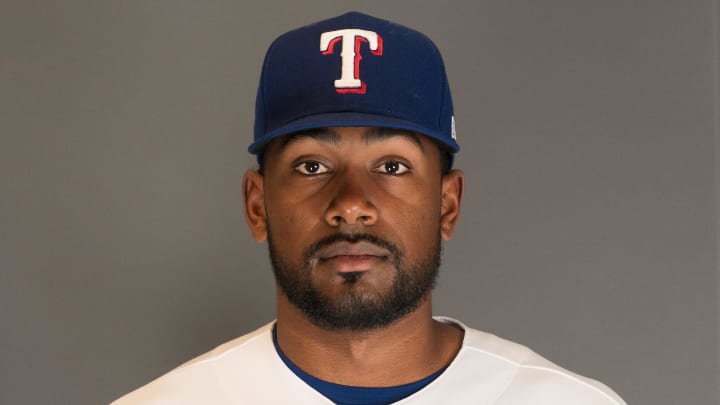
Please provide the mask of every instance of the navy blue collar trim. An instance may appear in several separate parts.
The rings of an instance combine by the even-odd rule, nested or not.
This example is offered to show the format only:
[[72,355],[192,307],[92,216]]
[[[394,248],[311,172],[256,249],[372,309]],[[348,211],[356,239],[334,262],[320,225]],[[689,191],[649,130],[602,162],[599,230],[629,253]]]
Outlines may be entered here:
[[438,377],[445,371],[446,367],[421,380],[411,383],[398,386],[388,387],[361,387],[342,385],[329,382],[319,379],[303,371],[288,358],[287,358],[278,345],[276,327],[276,323],[272,329],[272,336],[274,345],[278,354],[287,367],[301,379],[317,391],[332,401],[336,404],[345,405],[384,405],[396,402],[413,394],[428,385]]

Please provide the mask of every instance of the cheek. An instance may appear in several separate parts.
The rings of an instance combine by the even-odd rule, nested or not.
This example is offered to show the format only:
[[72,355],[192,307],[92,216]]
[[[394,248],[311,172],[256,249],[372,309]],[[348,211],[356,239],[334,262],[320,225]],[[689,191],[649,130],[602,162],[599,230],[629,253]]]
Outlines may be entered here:
[[282,200],[271,194],[266,194],[267,199],[266,203],[268,227],[273,239],[274,244],[288,254],[301,254],[308,244],[313,242],[315,235],[321,234],[317,229],[321,217],[314,208],[316,204],[293,200],[289,200],[284,195]]
[[440,207],[438,199],[429,198],[427,193],[422,196],[417,194],[417,198],[404,200],[403,204],[399,205],[396,209],[386,212],[385,221],[393,231],[401,243],[408,257],[423,257],[427,255],[432,247],[436,244],[439,236],[440,216]]
[[288,212],[281,212],[277,211],[275,213],[268,215],[268,223],[269,243],[272,243],[272,247],[276,258],[282,260],[286,265],[301,266],[302,257],[305,247],[302,242],[308,238],[305,235],[299,234],[299,227],[294,217]]
[[267,210],[268,214],[268,226],[276,244],[286,245],[293,240],[290,236],[294,235],[298,235],[298,233],[303,227],[301,223],[302,215],[289,207],[275,204],[272,208],[269,206]]

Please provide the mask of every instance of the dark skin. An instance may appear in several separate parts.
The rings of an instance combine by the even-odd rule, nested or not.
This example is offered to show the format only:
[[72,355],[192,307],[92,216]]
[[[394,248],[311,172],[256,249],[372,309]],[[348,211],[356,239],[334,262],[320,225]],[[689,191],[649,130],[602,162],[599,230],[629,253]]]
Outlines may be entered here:
[[[250,171],[246,173],[243,185],[246,219],[254,238],[259,242],[267,241],[269,228],[275,237],[274,246],[289,263],[303,263],[303,253],[308,244],[334,233],[368,233],[393,243],[402,251],[408,262],[419,261],[438,244],[438,232],[444,241],[452,237],[459,217],[464,178],[462,172],[453,170],[441,175],[439,148],[425,136],[402,133],[379,136],[373,127],[338,127],[325,129],[322,136],[300,136],[289,141],[285,138],[276,139],[266,148],[264,172]],[[463,332],[456,327],[433,320],[430,291],[425,295],[415,310],[386,326],[368,330],[331,330],[319,327],[288,301],[279,288],[277,294],[277,323],[278,343],[285,354],[299,367],[317,378],[344,385],[375,387],[395,386],[420,380],[450,363],[460,349]],[[331,300],[349,292],[370,297],[389,293],[395,268],[378,249],[358,252],[341,248],[331,257],[310,260],[309,276],[314,286]],[[360,276],[352,285],[345,282],[348,271]]]

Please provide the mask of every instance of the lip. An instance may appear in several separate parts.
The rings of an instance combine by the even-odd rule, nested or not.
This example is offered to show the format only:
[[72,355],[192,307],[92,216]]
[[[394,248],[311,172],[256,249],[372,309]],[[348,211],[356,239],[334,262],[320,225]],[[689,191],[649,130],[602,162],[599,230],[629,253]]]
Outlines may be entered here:
[[328,268],[337,273],[364,272],[372,269],[383,263],[391,254],[388,250],[369,242],[364,241],[354,242],[347,242],[343,241],[333,243],[319,250],[316,255],[318,263],[321,267]]
[[348,242],[343,241],[333,243],[319,250],[316,255],[321,261],[331,260],[337,258],[357,259],[366,258],[384,258],[390,255],[389,251],[379,246],[369,242],[364,241],[354,242]]
[[329,259],[319,261],[320,267],[331,270],[332,272],[339,273],[359,273],[366,272],[379,266],[385,262],[384,258],[376,256],[358,255],[353,255],[351,256],[345,255],[335,256]]

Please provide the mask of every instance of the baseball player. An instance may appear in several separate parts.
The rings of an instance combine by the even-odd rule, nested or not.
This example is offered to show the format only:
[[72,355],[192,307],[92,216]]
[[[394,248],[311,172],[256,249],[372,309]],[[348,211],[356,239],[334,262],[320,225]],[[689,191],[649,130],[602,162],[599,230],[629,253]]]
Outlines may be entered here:
[[243,185],[246,221],[255,240],[267,243],[277,286],[277,319],[255,331],[224,344],[117,400],[114,404],[350,404],[621,405],[625,402],[605,385],[560,368],[525,347],[469,327],[454,319],[432,316],[432,289],[439,271],[441,242],[452,238],[460,213],[464,174],[452,168],[454,155],[458,150],[450,91],[441,55],[428,37],[401,25],[353,12],[293,30],[279,37],[267,51],[257,94],[254,139],[248,150],[257,156],[260,167],[245,174]]

